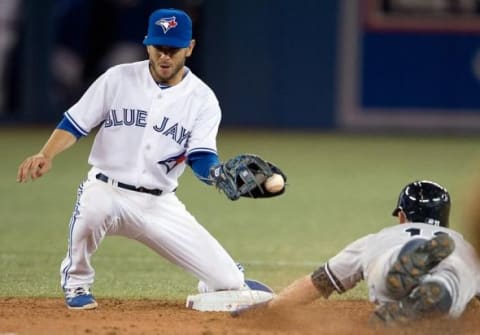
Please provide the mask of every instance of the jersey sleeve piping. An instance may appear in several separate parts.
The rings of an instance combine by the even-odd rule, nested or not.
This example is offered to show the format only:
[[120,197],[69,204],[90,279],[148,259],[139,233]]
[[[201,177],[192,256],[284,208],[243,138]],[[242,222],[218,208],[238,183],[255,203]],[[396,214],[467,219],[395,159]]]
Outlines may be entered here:
[[67,111],[66,113],[65,111],[64,115],[73,126],[76,130],[84,136],[88,135],[89,132],[85,130],[81,127],[78,124]]
[[64,116],[64,117],[59,123],[57,126],[57,129],[61,129],[71,133],[73,135],[74,135],[77,140],[85,135],[83,135],[83,134],[78,131],[68,119]]
[[334,286],[336,290],[338,293],[342,293],[346,291],[341,283],[331,271],[331,270],[328,263],[326,263],[325,268],[325,272],[327,273],[328,277]]
[[198,152],[207,152],[215,154],[217,154],[217,151],[211,148],[201,147],[197,147],[192,149],[187,152],[187,156],[193,153]]

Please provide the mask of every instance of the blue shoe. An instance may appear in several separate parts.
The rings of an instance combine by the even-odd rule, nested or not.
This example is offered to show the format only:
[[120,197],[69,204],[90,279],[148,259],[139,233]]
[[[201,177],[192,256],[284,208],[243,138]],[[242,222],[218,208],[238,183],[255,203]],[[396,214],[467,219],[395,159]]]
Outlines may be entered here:
[[[274,293],[272,289],[270,287],[263,283],[259,281],[252,279],[245,279],[244,284],[244,288],[248,288],[252,290],[264,291],[265,292]],[[237,268],[243,273],[245,273],[245,269],[241,263],[236,263]]]
[[245,284],[249,289],[254,290],[267,292],[271,293],[275,293],[274,292],[270,287],[263,283],[259,281],[252,279],[245,279]]
[[84,310],[95,309],[98,305],[94,297],[91,293],[89,287],[76,287],[78,288],[65,289],[65,301],[68,308],[78,310]]

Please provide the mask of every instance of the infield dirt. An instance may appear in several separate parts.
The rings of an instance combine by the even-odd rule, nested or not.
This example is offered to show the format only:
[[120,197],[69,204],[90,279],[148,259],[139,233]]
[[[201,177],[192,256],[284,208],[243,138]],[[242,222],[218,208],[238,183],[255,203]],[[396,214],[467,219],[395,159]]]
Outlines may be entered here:
[[206,313],[186,309],[183,302],[169,302],[154,300],[128,300],[98,299],[99,308],[91,311],[70,311],[64,305],[62,299],[46,298],[0,298],[0,335],[47,335],[68,335],[91,334],[112,335],[135,334],[199,334],[203,335],[256,334],[263,335],[304,334],[480,334],[480,308],[477,303],[471,305],[459,320],[442,320],[426,321],[408,327],[396,328],[375,328],[368,322],[374,306],[366,301],[346,301],[342,300],[318,301],[310,305],[292,310],[258,311],[250,312],[234,318],[227,313]]

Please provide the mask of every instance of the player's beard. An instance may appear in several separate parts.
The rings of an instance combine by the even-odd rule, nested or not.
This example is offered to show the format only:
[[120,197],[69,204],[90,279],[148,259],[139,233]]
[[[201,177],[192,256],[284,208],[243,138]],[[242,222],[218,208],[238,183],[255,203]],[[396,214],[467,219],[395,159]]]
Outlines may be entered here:
[[181,79],[183,75],[183,70],[185,62],[181,62],[177,64],[172,64],[172,66],[167,68],[162,68],[160,64],[154,63],[156,62],[150,61],[150,69],[155,80],[160,83],[170,85],[174,85],[178,83]]

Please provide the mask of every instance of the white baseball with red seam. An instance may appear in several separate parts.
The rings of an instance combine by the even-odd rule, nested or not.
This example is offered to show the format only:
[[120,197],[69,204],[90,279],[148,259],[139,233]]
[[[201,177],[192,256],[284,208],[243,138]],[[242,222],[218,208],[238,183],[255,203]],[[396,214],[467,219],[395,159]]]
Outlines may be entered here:
[[284,188],[285,182],[283,178],[280,174],[273,174],[271,177],[267,178],[264,184],[266,190],[271,193],[275,193],[279,192]]

